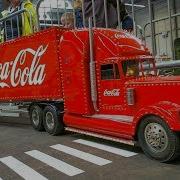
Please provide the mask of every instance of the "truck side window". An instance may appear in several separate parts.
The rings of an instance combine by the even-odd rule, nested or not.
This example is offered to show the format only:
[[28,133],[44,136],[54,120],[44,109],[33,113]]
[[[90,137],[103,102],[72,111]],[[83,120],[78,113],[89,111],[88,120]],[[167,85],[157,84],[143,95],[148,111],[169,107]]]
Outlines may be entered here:
[[117,64],[104,64],[106,65],[101,65],[101,79],[104,80],[121,79],[120,78],[120,76],[118,66]]

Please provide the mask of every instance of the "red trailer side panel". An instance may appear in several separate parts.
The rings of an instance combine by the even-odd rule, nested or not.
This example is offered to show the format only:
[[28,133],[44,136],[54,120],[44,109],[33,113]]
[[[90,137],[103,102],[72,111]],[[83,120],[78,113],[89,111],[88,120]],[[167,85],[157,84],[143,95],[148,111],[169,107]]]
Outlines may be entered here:
[[31,36],[21,38],[4,43],[0,45],[0,101],[26,101],[33,100],[37,101],[42,100],[51,100],[58,99],[62,98],[62,91],[60,77],[60,69],[58,53],[58,45],[60,37],[64,32],[64,29],[51,28],[50,29],[37,33]]

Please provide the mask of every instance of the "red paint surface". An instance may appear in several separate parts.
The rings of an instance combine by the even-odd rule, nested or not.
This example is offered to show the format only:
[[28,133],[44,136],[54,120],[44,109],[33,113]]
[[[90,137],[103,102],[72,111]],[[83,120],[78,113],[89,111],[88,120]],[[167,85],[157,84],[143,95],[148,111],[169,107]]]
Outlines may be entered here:
[[[123,73],[121,62],[130,59],[152,59],[148,50],[140,40],[125,32],[120,32],[116,30],[98,29],[94,30],[94,59],[96,63],[97,106],[99,111],[95,112],[91,101],[90,86],[89,59],[89,42],[87,30],[66,30],[54,28],[46,30],[29,37],[20,38],[20,39],[6,43],[0,45],[0,62],[2,65],[6,62],[14,61],[17,55],[21,50],[29,48],[36,51],[39,46],[47,47],[46,51],[41,57],[39,63],[45,66],[45,77],[42,84],[26,84],[23,86],[0,88],[0,101],[26,101],[57,100],[63,97],[65,105],[65,111],[64,122],[66,126],[72,127],[108,135],[132,139],[136,132],[139,123],[142,117],[152,114],[160,117],[166,121],[170,128],[175,131],[180,131],[180,94],[180,77],[168,77],[164,78],[155,76],[151,77],[131,78],[126,78]],[[120,80],[101,81],[100,66],[107,63],[117,63],[120,73]],[[133,122],[124,122],[108,120],[96,119],[89,117],[95,113],[98,114],[134,116]],[[135,92],[135,103],[132,107],[128,105],[126,95],[127,88],[133,88]],[[19,62],[17,67],[22,71],[27,67],[31,67],[33,55],[27,54],[24,64]],[[108,96],[104,96],[104,91],[104,90],[120,89],[120,96],[116,97]],[[0,82],[4,82],[11,85],[10,78],[5,79],[1,76]],[[0,70],[2,73],[2,66]]]
[[[11,87],[0,88],[0,101],[19,101],[40,100],[45,100],[49,99],[50,100],[55,99],[62,98],[62,91],[60,77],[60,69],[58,53],[58,49],[59,35],[61,35],[63,31],[59,31],[58,29],[53,28],[36,34],[34,36],[26,37],[11,41],[0,45],[0,61],[1,65],[0,70],[1,79],[0,81],[9,85]],[[19,52],[29,49],[36,51],[41,45],[43,48],[47,47],[45,53],[39,58],[36,58],[36,63],[39,59],[39,63],[33,68],[32,74],[30,79],[29,75],[25,75],[23,79],[29,79],[33,80],[34,76],[38,76],[36,71],[39,65],[45,65],[44,72],[44,76],[45,76],[44,80],[42,84],[30,83],[29,84],[29,80],[23,87],[21,83],[14,87],[11,85],[12,73],[13,65],[9,65],[8,72],[9,76],[5,79],[2,75],[4,71],[2,67],[5,63],[9,62],[14,63],[17,56]],[[23,72],[27,67],[29,70],[32,65],[33,60],[34,56],[30,52],[26,52],[26,58],[23,54],[22,57],[18,59],[14,75],[15,82],[18,82],[20,77],[22,77]]]

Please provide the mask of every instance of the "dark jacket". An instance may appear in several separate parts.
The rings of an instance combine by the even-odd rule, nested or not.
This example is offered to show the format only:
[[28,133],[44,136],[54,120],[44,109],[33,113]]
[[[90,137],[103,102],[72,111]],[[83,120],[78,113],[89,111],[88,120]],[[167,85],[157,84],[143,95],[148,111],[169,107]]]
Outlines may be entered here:
[[134,27],[133,20],[128,14],[127,17],[126,15],[122,22],[122,29],[124,30],[131,31],[129,32],[133,31],[133,27],[134,29],[133,25]]
[[82,9],[78,8],[80,9],[75,9],[75,13],[76,23],[76,27],[79,28],[83,28],[84,27],[83,24],[83,20]]
[[[119,0],[119,4],[120,14],[120,18],[122,22],[124,19],[128,14],[124,3],[121,3],[121,0]],[[113,5],[117,12],[117,0],[106,0]]]
[[[95,11],[96,23],[96,27],[104,27],[106,26],[105,19],[104,0],[94,0],[95,4]],[[116,9],[112,3],[108,2],[107,5],[107,9],[108,23],[108,27],[111,28],[116,28],[117,26],[117,13]],[[88,27],[88,21],[89,17],[93,17],[92,6],[92,1],[90,0],[84,0],[85,12],[86,27],[87,25]]]

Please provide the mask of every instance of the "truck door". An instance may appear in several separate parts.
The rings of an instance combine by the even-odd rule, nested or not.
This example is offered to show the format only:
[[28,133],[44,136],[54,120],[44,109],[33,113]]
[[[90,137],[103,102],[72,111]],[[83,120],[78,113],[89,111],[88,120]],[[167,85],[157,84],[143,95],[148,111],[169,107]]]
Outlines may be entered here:
[[106,63],[108,64],[104,64],[100,65],[100,71],[99,88],[98,92],[99,100],[99,107],[100,113],[105,114],[117,114],[122,113],[122,112],[124,108],[124,84],[123,78],[121,78],[120,73],[120,66],[116,63]]

